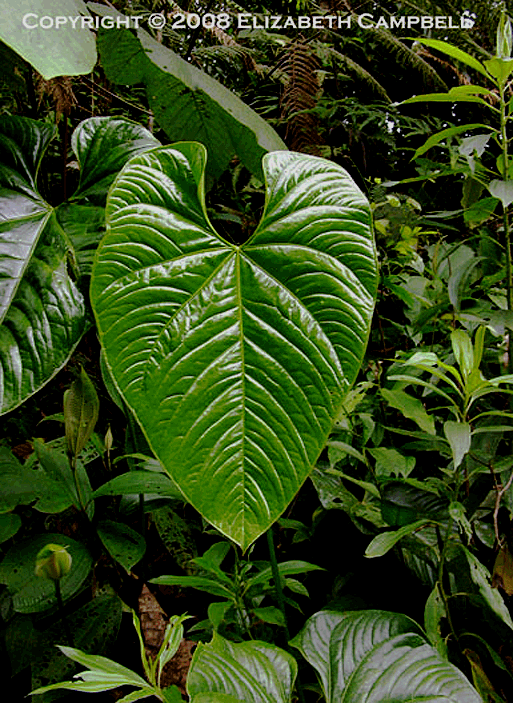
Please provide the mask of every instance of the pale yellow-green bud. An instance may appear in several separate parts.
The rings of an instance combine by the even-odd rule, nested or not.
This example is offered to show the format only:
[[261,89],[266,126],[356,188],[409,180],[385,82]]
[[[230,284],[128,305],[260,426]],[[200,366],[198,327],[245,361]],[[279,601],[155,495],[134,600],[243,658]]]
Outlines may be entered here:
[[63,545],[49,544],[40,550],[36,558],[35,574],[39,577],[56,581],[67,575],[70,571],[72,562],[72,557]]

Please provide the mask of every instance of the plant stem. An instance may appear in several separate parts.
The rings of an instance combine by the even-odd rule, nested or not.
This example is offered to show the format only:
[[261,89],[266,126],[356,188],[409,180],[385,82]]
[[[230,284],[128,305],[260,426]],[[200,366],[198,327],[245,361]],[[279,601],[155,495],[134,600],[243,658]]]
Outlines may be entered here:
[[55,589],[55,593],[58,605],[58,607],[68,645],[68,646],[73,647],[73,638],[65,612],[63,603],[60,582],[59,578],[54,580]]
[[273,535],[272,526],[266,532],[272,573],[276,591],[276,595],[279,607],[283,614],[285,635],[288,643],[290,636],[287,619],[285,608],[285,602],[281,582],[281,578],[276,557]]
[[[505,243],[506,258],[507,296],[507,307],[509,311],[513,310],[512,260],[511,241],[511,237],[508,208],[503,203],[503,224]],[[503,177],[505,181],[509,181],[509,163],[507,131],[506,127],[507,121],[506,108],[505,81],[500,84],[500,121],[501,141],[503,161]],[[510,374],[513,370],[513,361],[512,357],[513,347],[513,341],[510,334],[508,340],[508,371]]]

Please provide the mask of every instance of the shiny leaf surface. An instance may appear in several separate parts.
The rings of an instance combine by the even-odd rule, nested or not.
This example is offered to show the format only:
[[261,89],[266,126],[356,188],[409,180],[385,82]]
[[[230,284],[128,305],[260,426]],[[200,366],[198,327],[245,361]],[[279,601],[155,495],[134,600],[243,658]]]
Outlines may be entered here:
[[416,623],[404,615],[381,611],[369,610],[353,612],[320,611],[311,617],[301,632],[291,642],[317,670],[327,703],[381,703],[385,701],[416,703],[431,701],[462,703],[481,703],[481,698],[461,672],[442,658],[435,649],[426,643]]
[[107,365],[116,384],[143,429],[155,454],[189,501],[212,525],[245,548],[281,514],[309,474],[326,440],[344,396],[359,368],[367,339],[375,296],[376,264],[368,204],[348,174],[337,165],[315,157],[279,151],[264,157],[267,197],[263,218],[253,236],[239,248],[223,240],[213,229],[205,213],[203,180],[207,153],[199,143],[184,143],[153,150],[130,161],[113,185],[107,205],[108,233],[99,250],[92,278],[91,295]]
[[235,700],[254,703],[290,703],[292,688],[297,672],[297,664],[291,655],[275,646],[267,643],[255,640],[250,642],[234,643],[221,637],[216,633],[209,644],[199,644],[192,661],[187,681],[187,689],[192,701],[225,700]]

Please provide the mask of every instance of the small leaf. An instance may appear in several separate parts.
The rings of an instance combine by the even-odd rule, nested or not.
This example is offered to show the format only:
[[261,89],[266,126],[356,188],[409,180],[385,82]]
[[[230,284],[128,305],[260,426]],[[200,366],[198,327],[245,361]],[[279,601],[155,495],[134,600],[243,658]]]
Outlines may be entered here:
[[474,350],[470,339],[467,333],[460,329],[455,329],[451,334],[451,342],[453,351],[457,362],[464,379],[467,379],[474,368]]
[[369,448],[368,451],[373,456],[376,461],[375,473],[378,478],[396,476],[408,477],[415,467],[416,459],[411,456],[405,456],[396,450],[382,447],[376,448]]
[[467,559],[470,569],[470,575],[474,583],[479,589],[480,594],[484,600],[493,611],[507,626],[513,630],[513,622],[507,607],[501,595],[497,589],[492,588],[490,581],[490,574],[484,565],[467,549],[462,545],[460,545]]
[[500,180],[496,179],[491,181],[488,187],[491,195],[499,199],[506,210],[513,201],[513,180]]
[[383,388],[380,393],[392,407],[398,410],[407,418],[412,420],[424,431],[432,435],[436,434],[434,418],[427,413],[421,401],[401,390],[392,390]]
[[465,508],[459,501],[454,501],[450,503],[448,510],[451,517],[456,523],[461,531],[465,534],[468,542],[472,539],[473,535],[471,526],[466,514]]
[[446,421],[444,424],[444,433],[448,441],[451,448],[455,470],[459,467],[470,448],[471,442],[471,431],[469,423],[465,422]]
[[68,452],[72,456],[77,457],[90,439],[99,416],[99,399],[94,385],[82,366],[79,378],[74,381],[69,389],[64,393],[64,410],[65,428]]
[[155,494],[171,498],[177,500],[183,500],[183,497],[176,485],[167,475],[155,472],[134,470],[118,476],[104,484],[93,493],[93,498],[108,495],[151,494]]
[[513,70],[513,59],[509,58],[505,59],[494,57],[493,58],[485,61],[484,64],[491,76],[497,80],[500,84],[504,84],[510,76]]
[[97,530],[98,534],[103,544],[112,557],[124,567],[130,573],[131,568],[141,560],[146,550],[146,544],[144,538],[137,532],[123,523],[108,520],[104,520],[98,523]]
[[412,523],[411,523],[395,531],[384,532],[376,535],[368,546],[365,552],[365,557],[372,558],[382,556],[388,552],[404,537],[414,532],[423,526],[429,523],[430,521],[426,519],[422,519]]
[[285,627],[286,625],[285,617],[282,611],[278,608],[274,606],[268,606],[264,607],[259,607],[253,608],[253,612],[257,618],[267,623]]
[[[318,570],[324,570],[323,568],[305,561],[295,560],[284,562],[278,564],[278,569],[281,576],[287,576],[300,574]],[[271,566],[265,568],[257,575],[247,580],[247,584],[252,587],[258,584],[265,583],[273,578],[272,570]]]

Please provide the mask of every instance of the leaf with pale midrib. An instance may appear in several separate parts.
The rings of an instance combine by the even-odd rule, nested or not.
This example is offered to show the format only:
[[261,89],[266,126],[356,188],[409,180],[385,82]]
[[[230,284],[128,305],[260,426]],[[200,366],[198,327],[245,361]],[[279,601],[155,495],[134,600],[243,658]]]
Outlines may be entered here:
[[309,474],[325,442],[344,395],[358,371],[368,335],[375,294],[376,263],[367,202],[346,172],[339,166],[315,157],[276,151],[264,158],[268,197],[262,221],[253,236],[240,247],[227,243],[215,231],[207,218],[203,193],[205,148],[192,142],[157,149],[130,161],[112,187],[107,206],[108,233],[99,250],[93,274],[91,293],[107,364],[119,389],[142,427],[155,454],[188,499],[207,520],[245,548],[281,514]]

